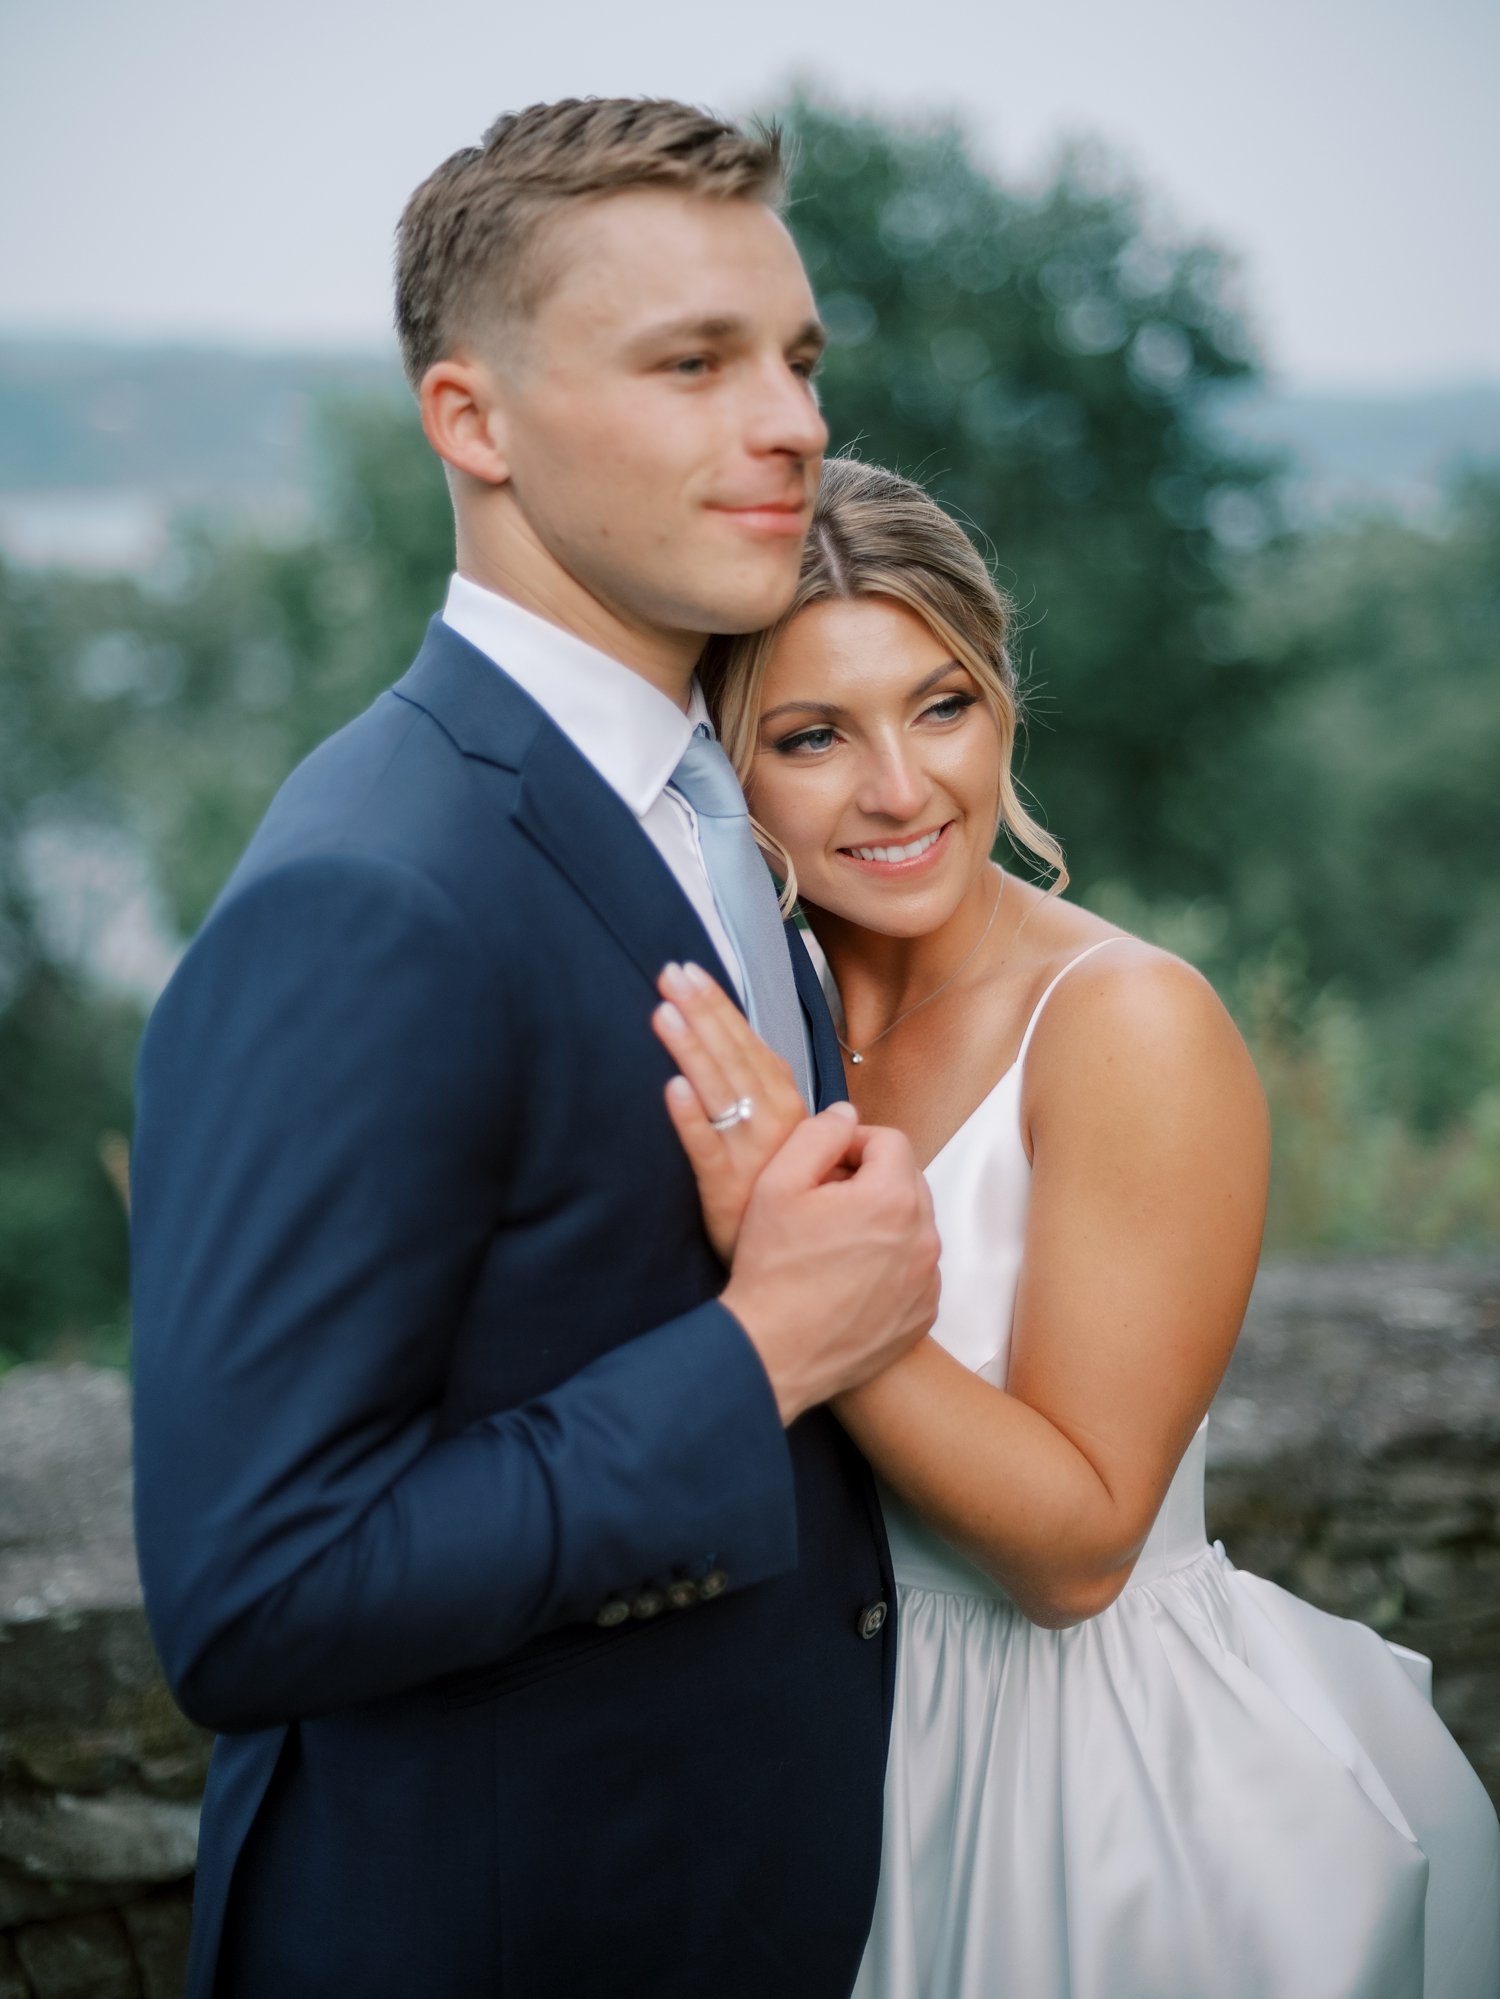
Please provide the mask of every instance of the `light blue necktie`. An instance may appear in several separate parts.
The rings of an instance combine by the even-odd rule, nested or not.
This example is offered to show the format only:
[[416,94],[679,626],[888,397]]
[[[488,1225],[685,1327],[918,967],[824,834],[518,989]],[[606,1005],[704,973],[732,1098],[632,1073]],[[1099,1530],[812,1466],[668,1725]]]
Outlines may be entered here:
[[736,953],[744,981],[747,1016],[758,1035],[788,1062],[805,1101],[811,1106],[810,1072],[801,1009],[773,883],[752,832],[741,787],[727,756],[706,725],[700,724],[670,779],[696,814],[701,848],[714,899]]

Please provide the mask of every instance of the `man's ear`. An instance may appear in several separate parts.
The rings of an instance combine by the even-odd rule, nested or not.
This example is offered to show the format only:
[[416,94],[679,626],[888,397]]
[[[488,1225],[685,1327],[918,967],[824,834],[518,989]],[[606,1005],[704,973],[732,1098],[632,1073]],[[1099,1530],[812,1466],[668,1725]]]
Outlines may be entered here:
[[481,362],[459,356],[435,361],[421,380],[418,397],[422,426],[431,448],[450,466],[484,484],[494,486],[506,483],[510,475],[505,443],[506,425],[492,374]]

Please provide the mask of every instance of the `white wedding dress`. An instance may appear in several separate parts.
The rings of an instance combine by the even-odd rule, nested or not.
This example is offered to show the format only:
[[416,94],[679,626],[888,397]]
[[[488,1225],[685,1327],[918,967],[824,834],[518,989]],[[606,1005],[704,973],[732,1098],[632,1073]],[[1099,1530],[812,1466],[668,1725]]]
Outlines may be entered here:
[[[882,1492],[898,1590],[898,1664],[879,1895],[854,1999],[1494,1999],[1500,1994],[1500,1827],[1477,1778],[1429,1703],[1429,1662],[1235,1567],[1203,1528],[1204,1421],[1180,1464],[1126,1590],[1103,1614],[1063,1632],[1039,1628],[887,1489]],[[943,1243],[941,1311],[933,1337],[984,1379],[1003,1387],[1030,1178],[1018,1114],[1025,1052],[1055,980],[1034,1012],[1015,1063],[926,1169]]]

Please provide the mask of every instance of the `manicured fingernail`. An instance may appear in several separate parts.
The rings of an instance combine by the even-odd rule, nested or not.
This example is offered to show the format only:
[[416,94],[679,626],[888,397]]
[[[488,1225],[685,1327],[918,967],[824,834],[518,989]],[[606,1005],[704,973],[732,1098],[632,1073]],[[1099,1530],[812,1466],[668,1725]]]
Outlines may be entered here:
[[847,1100],[840,1100],[827,1107],[826,1115],[837,1115],[852,1122],[856,1122],[858,1118],[858,1112],[855,1106]]
[[668,1033],[676,1035],[684,1031],[686,1024],[684,1017],[676,1006],[666,1001],[656,1010],[656,1017]]
[[663,968],[661,983],[664,988],[680,997],[686,997],[689,990],[689,985],[681,965],[672,960]]
[[708,990],[713,984],[711,977],[702,967],[690,961],[681,966],[682,972],[690,985],[700,991]]
[[692,1102],[695,1094],[692,1086],[684,1077],[674,1076],[667,1085],[667,1095],[677,1105],[685,1107]]

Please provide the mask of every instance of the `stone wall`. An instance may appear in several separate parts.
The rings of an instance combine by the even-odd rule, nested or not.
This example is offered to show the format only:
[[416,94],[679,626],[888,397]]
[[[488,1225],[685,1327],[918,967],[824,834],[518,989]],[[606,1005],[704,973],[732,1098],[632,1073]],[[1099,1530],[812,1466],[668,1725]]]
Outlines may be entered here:
[[179,1716],[159,1675],[142,1614],[131,1533],[128,1387],[122,1375],[100,1369],[22,1367],[0,1379],[0,1999],[178,1999],[185,1958],[188,1898],[209,1739]]
[[1435,1705],[1500,1805],[1500,1259],[1466,1263],[1394,1261],[1270,1267],[1262,1272],[1234,1359],[1214,1407],[1209,1431],[1208,1526],[1238,1566],[1274,1580],[1324,1608],[1363,1621],[1433,1659]]
[[[1326,1608],[1362,1619],[1434,1658],[1437,1705],[1496,1798],[1500,1798],[1500,1260],[1481,1263],[1284,1265],[1264,1271],[1210,1430],[1209,1525],[1241,1567],[1272,1578]],[[179,1999],[197,1818],[208,1740],[176,1712],[156,1670],[142,1616],[130,1533],[127,1386],[120,1376],[96,1369],[20,1367],[0,1381],[0,1999]]]

